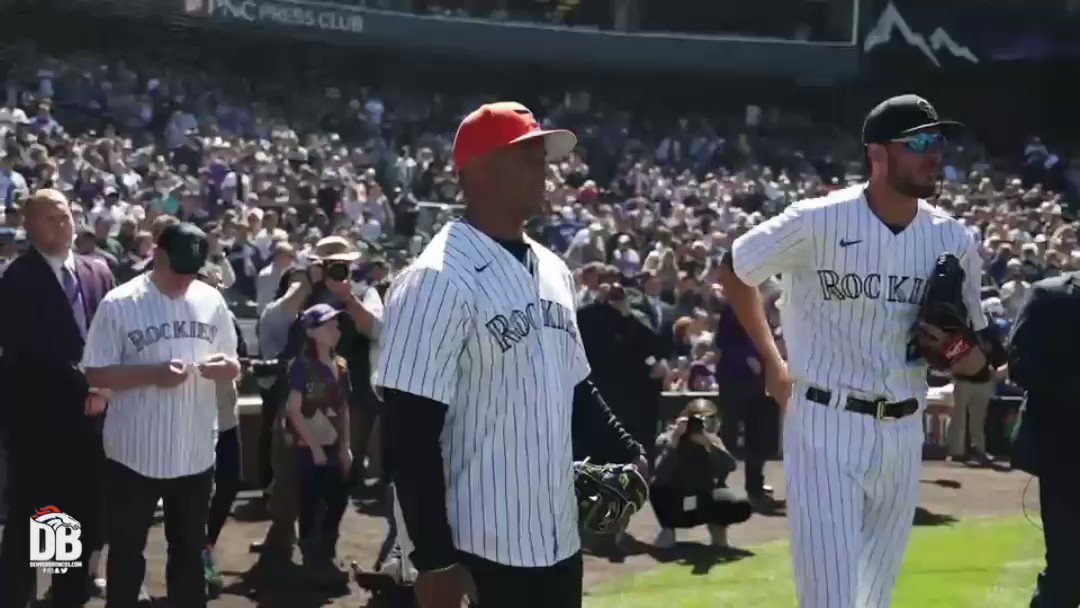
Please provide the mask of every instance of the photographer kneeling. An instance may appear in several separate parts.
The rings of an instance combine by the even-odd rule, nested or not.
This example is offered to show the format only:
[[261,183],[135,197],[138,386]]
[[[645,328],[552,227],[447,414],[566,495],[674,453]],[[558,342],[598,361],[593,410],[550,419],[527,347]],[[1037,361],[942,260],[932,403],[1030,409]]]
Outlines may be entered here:
[[738,497],[725,486],[726,476],[736,469],[736,461],[715,432],[718,427],[716,406],[707,399],[695,399],[686,406],[675,423],[657,439],[657,459],[650,494],[654,511],[662,529],[653,545],[659,548],[671,548],[676,542],[676,529],[694,527],[704,524],[708,526],[713,547],[727,547],[727,526],[749,520],[752,510],[747,499]]

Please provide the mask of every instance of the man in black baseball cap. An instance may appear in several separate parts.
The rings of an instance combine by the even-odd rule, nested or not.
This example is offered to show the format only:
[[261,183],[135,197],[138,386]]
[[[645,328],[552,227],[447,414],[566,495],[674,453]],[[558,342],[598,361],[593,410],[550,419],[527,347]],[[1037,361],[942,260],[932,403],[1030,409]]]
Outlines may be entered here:
[[[189,222],[170,225],[163,229],[157,240],[157,255],[162,257],[168,268],[178,275],[188,276],[194,278],[203,267],[206,261],[209,250],[209,243],[205,233]],[[155,266],[161,263],[155,259]]]
[[941,174],[942,152],[948,140],[957,136],[964,128],[960,122],[940,119],[936,110],[926,99],[914,94],[904,94],[887,99],[871,109],[864,122],[862,135],[872,171],[885,171],[888,184],[899,194],[912,198],[926,198],[935,195]]

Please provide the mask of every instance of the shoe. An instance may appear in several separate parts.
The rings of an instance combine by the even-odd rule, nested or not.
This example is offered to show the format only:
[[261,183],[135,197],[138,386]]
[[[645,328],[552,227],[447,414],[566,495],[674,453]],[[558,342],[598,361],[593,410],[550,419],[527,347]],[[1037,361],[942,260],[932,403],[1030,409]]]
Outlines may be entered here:
[[152,600],[146,585],[141,585],[137,601],[139,606],[149,607],[152,603]]
[[783,502],[774,498],[767,494],[754,494],[747,497],[752,510],[757,513],[767,514],[772,513],[783,506]]
[[763,484],[761,488],[761,492],[770,496],[774,494],[774,487],[770,485],[766,484]]
[[204,577],[206,584],[214,588],[218,588],[222,587],[223,583],[221,575],[217,568],[210,548],[204,548],[202,554]]
[[989,468],[994,463],[985,453],[979,452],[966,462],[966,466],[973,468]]
[[675,546],[677,541],[675,529],[663,528],[653,542],[654,547],[661,549],[669,549]]
[[714,524],[709,524],[708,526],[711,542],[711,546],[715,548],[729,548],[730,546],[727,539],[727,527]]
[[97,577],[90,581],[90,597],[105,598],[107,595],[107,582],[105,578]]

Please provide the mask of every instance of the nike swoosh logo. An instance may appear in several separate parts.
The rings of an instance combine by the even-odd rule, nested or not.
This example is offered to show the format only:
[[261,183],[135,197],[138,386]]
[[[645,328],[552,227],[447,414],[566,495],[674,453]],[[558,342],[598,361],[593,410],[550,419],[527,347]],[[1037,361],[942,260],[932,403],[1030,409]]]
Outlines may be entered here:
[[491,262],[489,262],[481,266],[474,266],[474,270],[478,273],[480,273],[487,269],[490,266]]
[[846,247],[857,244],[862,242],[862,240],[854,240],[848,241],[841,239],[839,243],[840,247]]

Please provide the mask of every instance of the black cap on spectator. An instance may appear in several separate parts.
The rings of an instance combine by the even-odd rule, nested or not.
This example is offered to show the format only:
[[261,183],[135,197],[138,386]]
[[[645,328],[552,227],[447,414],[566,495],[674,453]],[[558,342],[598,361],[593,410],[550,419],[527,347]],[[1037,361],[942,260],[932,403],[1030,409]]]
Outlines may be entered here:
[[205,233],[197,227],[189,223],[179,223],[165,227],[158,238],[157,246],[163,249],[168,255],[170,268],[176,273],[186,275],[196,275],[204,265],[208,254],[209,246]]

